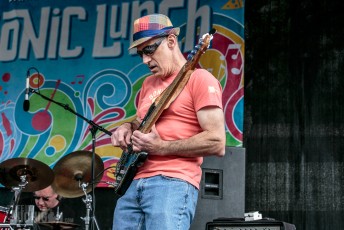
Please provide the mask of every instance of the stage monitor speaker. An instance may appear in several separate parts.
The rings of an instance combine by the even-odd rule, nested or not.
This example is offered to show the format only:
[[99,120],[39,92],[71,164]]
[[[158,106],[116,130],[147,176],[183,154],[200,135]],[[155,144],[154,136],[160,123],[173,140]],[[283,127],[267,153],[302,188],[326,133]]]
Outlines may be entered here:
[[201,230],[205,229],[206,223],[221,217],[232,218],[244,218],[245,206],[245,149],[240,147],[226,147],[226,153],[224,157],[205,157],[202,166],[202,178],[195,217],[191,226],[190,230]]
[[274,220],[268,220],[246,221],[219,221],[215,220],[212,222],[210,222],[206,224],[206,230],[294,230],[296,229],[295,225],[280,221]]

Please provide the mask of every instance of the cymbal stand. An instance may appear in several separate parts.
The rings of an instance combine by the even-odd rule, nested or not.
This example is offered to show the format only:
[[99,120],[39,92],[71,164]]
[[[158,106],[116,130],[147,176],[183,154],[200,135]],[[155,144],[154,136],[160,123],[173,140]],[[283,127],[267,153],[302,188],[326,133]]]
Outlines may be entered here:
[[26,175],[21,175],[20,178],[21,182],[16,186],[12,187],[12,189],[14,192],[14,199],[12,203],[9,207],[9,208],[6,213],[6,215],[4,221],[5,222],[6,222],[8,217],[12,215],[13,211],[18,204],[20,199],[21,193],[22,191],[28,183],[28,181],[26,179]]
[[97,229],[99,230],[99,227],[95,216],[93,214],[91,218],[90,216],[90,212],[92,211],[92,196],[87,194],[86,187],[87,189],[88,183],[81,183],[80,185],[85,195],[85,199],[83,199],[83,201],[86,205],[86,217],[82,217],[85,223],[85,230],[89,230],[89,229],[90,218],[94,219],[93,220],[94,225],[95,224]]

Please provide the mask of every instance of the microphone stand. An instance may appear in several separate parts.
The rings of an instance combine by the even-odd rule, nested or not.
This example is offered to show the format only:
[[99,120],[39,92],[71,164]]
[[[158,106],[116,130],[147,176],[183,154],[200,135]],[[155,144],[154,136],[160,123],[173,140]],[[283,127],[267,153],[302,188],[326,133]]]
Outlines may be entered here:
[[[93,226],[94,222],[99,230],[96,219],[94,212],[95,212],[95,203],[93,202],[95,197],[94,186],[94,181],[95,177],[94,173],[95,150],[96,140],[96,132],[99,130],[110,136],[113,134],[109,131],[98,125],[97,124],[71,109],[68,104],[64,104],[56,101],[42,94],[31,88],[29,88],[29,92],[35,93],[36,94],[47,100],[52,102],[60,106],[66,110],[72,113],[86,121],[90,126],[91,126],[90,131],[92,135],[92,154],[91,169],[92,179],[91,183],[92,187],[92,199],[88,199],[91,200],[86,204],[89,205],[92,203],[92,214],[91,219],[93,220],[92,223],[92,228],[90,229],[94,229]],[[85,218],[85,222],[88,228],[88,223],[86,223],[88,220],[88,217]],[[89,213],[90,209],[88,205],[87,210],[87,216]],[[86,198],[87,200],[87,195]]]

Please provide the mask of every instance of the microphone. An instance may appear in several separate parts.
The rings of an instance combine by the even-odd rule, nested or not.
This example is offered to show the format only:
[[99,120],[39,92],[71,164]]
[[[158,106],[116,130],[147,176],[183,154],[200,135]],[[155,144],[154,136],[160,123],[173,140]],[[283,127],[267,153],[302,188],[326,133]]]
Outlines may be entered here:
[[26,86],[25,99],[23,105],[23,109],[26,113],[28,111],[30,106],[29,95],[29,82],[30,78],[29,80],[30,75],[29,70],[27,71]]

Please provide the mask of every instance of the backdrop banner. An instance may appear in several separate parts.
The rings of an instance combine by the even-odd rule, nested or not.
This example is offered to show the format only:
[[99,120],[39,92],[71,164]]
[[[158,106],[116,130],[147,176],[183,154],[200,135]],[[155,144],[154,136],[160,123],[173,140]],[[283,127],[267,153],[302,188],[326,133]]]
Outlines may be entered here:
[[[181,27],[181,32],[178,39],[183,53],[187,55],[198,42],[198,38],[213,28],[217,30],[209,48],[200,60],[199,67],[209,70],[223,85],[223,100],[226,122],[227,146],[242,146],[243,138],[244,72],[244,0],[233,1],[223,0],[216,1],[206,0],[120,1],[99,0],[95,1],[73,0],[64,1],[48,0],[2,0],[0,4],[0,120],[0,162],[17,157],[33,158],[41,161],[52,167],[64,156],[78,150],[92,151],[92,136],[89,123],[93,122],[111,132],[122,123],[133,119],[142,82],[151,72],[135,51],[127,51],[132,38],[133,21],[142,15],[154,13],[161,13],[169,16],[174,26]],[[103,181],[113,181],[113,167],[122,153],[121,149],[112,147],[109,135],[99,130],[96,133],[96,152],[104,162],[106,168],[112,168],[104,173]],[[27,86],[46,97],[30,92],[28,96],[30,104],[27,112],[23,108]],[[74,111],[87,119],[83,119],[68,110]],[[63,107],[46,99],[49,98],[63,105]],[[100,182],[99,186],[108,186]]]

